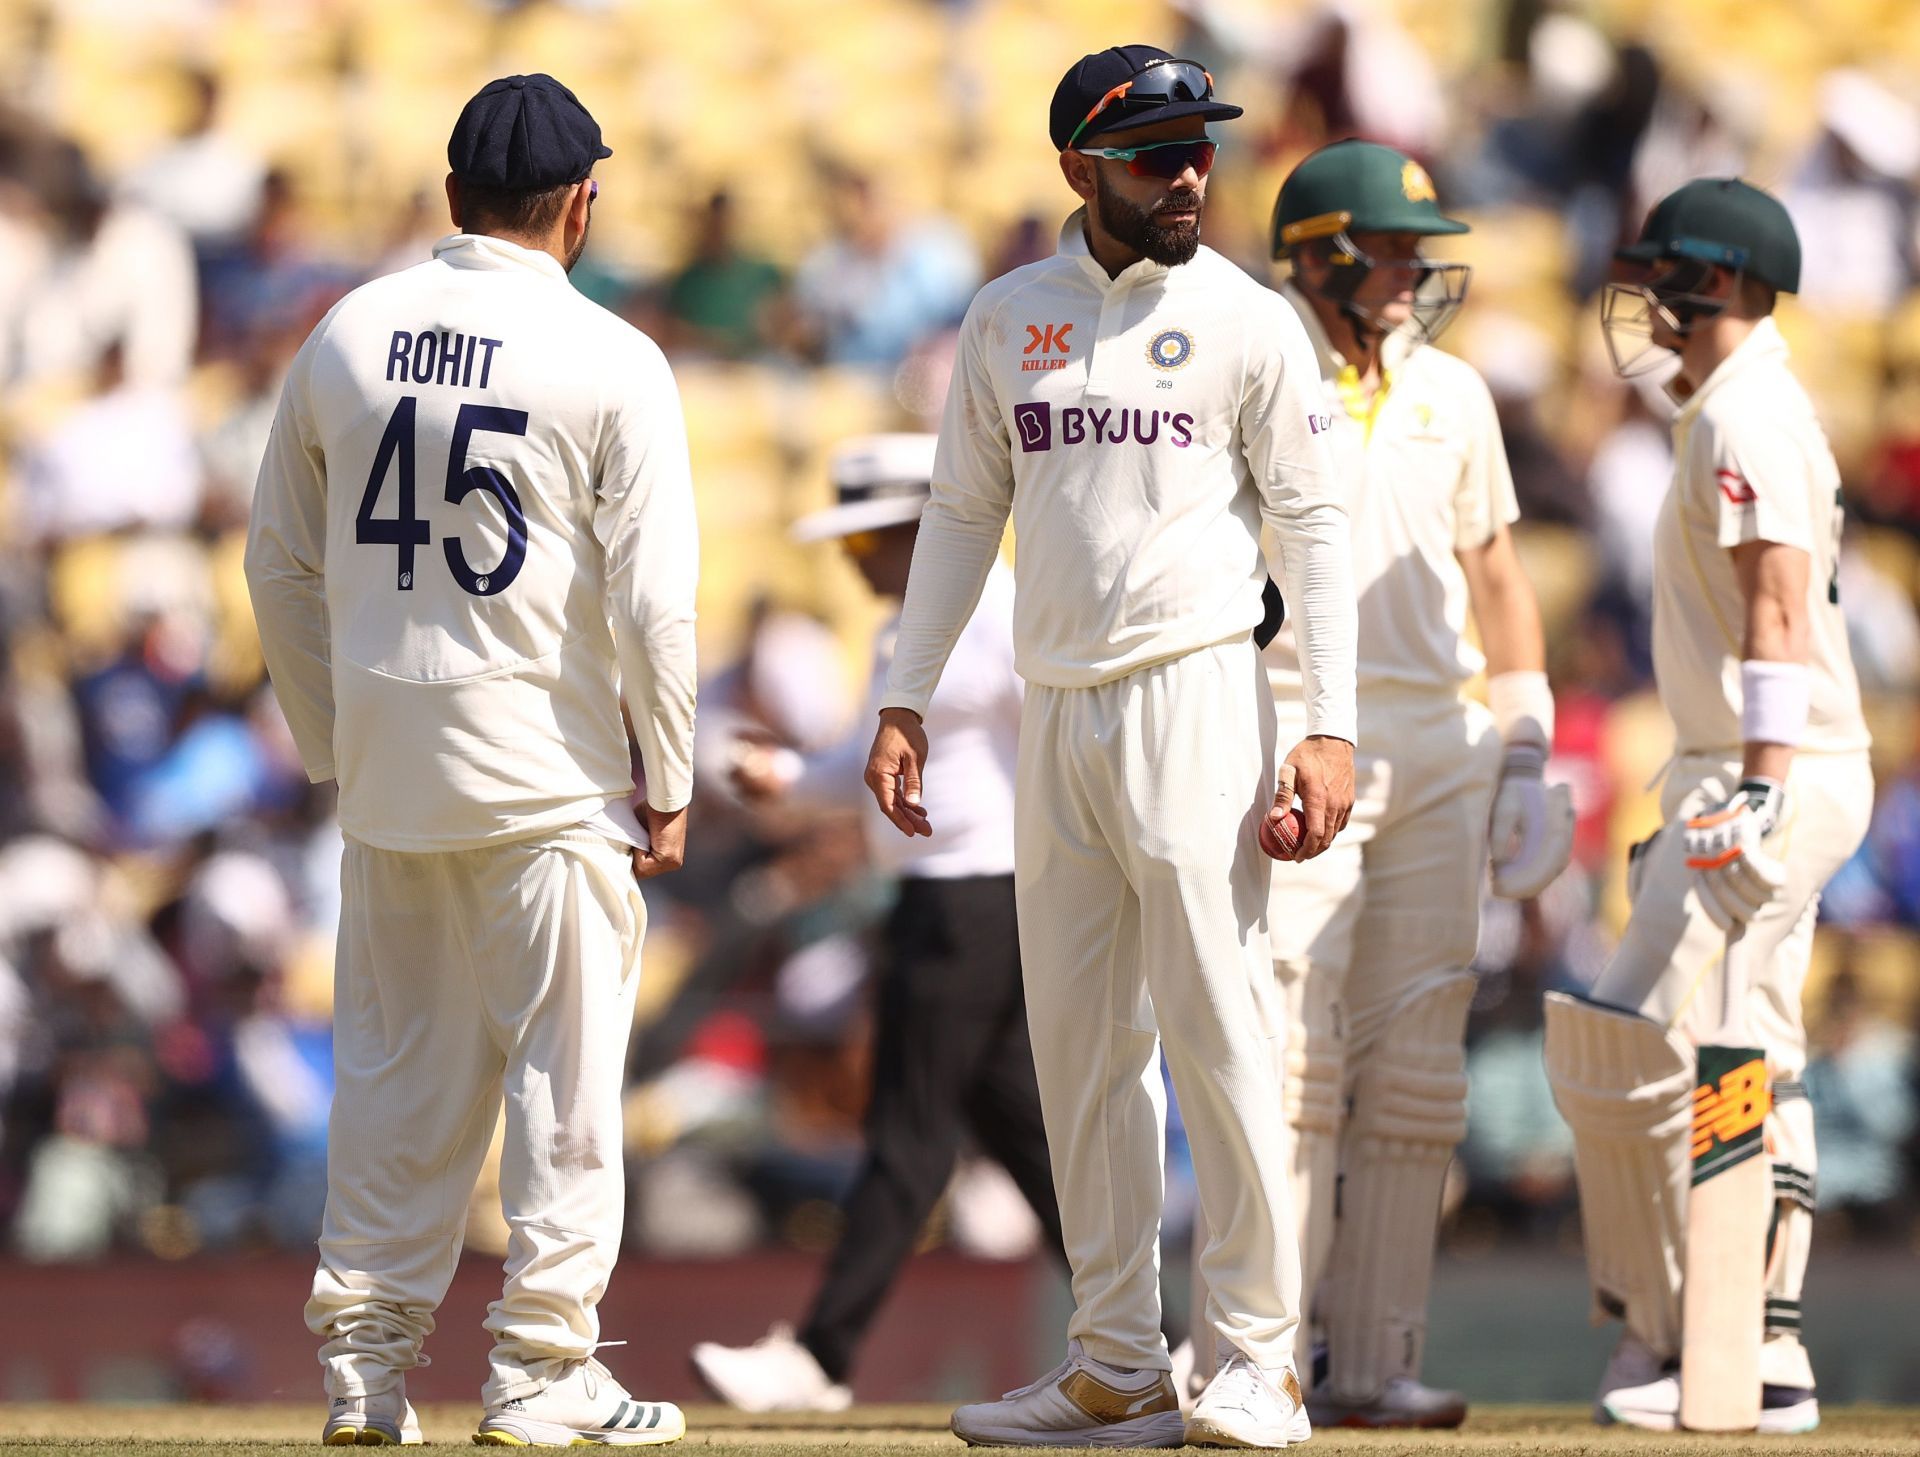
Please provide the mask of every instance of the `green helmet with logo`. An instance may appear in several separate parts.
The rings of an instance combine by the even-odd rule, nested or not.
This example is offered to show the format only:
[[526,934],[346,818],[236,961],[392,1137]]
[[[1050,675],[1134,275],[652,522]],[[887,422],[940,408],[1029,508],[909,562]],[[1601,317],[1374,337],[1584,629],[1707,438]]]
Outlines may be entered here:
[[[1432,180],[1420,163],[1389,146],[1347,139],[1321,148],[1304,159],[1284,182],[1275,205],[1272,229],[1272,256],[1292,262],[1295,287],[1337,307],[1350,323],[1358,339],[1377,342],[1395,332],[1415,346],[1438,336],[1463,303],[1471,271],[1465,264],[1433,262],[1419,257],[1374,257],[1355,241],[1355,235],[1398,234],[1424,237],[1466,233],[1469,225],[1442,215]],[[1378,269],[1388,270],[1387,299],[1376,286],[1372,303],[1363,302],[1368,278]],[[1408,309],[1404,316],[1394,317],[1393,307]],[[1395,306],[1391,298],[1409,299],[1407,303]]]
[[1305,158],[1290,174],[1280,191],[1273,214],[1272,251],[1274,258],[1286,257],[1301,243],[1342,233],[1397,232],[1427,236],[1466,233],[1469,225],[1442,215],[1432,180],[1419,162],[1389,147],[1359,140],[1345,140],[1323,147]]

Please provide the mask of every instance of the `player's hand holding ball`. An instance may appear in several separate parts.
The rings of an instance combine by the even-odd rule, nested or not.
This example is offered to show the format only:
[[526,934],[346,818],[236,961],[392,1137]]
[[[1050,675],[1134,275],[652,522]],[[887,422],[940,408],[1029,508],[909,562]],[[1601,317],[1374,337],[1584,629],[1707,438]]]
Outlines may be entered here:
[[[1260,831],[1262,847],[1269,855],[1298,862],[1309,860],[1321,854],[1348,822],[1354,799],[1353,745],[1344,740],[1316,734],[1300,742],[1287,757],[1281,773],[1281,790]],[[1297,832],[1299,837],[1291,854],[1276,855]],[[1301,807],[1294,809],[1292,801],[1297,792]]]
[[1743,780],[1732,799],[1720,807],[1688,819],[1685,830],[1686,864],[1692,873],[1702,906],[1724,931],[1746,923],[1782,891],[1787,877],[1784,862],[1764,848],[1764,842],[1774,834],[1784,816],[1784,787],[1774,780],[1755,777]]
[[1305,826],[1303,814],[1294,804],[1294,788],[1296,772],[1290,764],[1281,766],[1279,789],[1259,828],[1259,844],[1268,857],[1282,861],[1294,861],[1305,836]]
[[932,835],[928,815],[920,802],[922,776],[928,752],[927,738],[919,715],[901,707],[881,710],[880,721],[864,778],[884,814],[904,835]]
[[1524,738],[1508,744],[1490,817],[1489,840],[1493,893],[1508,900],[1527,900],[1539,895],[1569,864],[1576,818],[1569,788],[1564,784],[1547,785],[1542,778],[1548,752],[1543,745]]

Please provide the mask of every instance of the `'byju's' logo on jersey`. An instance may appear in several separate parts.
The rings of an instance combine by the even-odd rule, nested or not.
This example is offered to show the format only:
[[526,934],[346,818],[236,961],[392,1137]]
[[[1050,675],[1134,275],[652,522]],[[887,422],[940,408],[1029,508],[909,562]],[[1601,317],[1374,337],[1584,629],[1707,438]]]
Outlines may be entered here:
[[[1194,418],[1190,413],[1151,409],[1068,407],[1060,410],[1058,441],[1064,447],[1087,443],[1109,446],[1131,443],[1148,447],[1163,441],[1182,450],[1191,445]],[[1056,438],[1051,404],[1047,402],[1028,402],[1015,405],[1014,420],[1024,453],[1051,451]]]
[[1027,372],[1049,371],[1065,368],[1070,348],[1068,338],[1074,326],[1069,322],[1064,324],[1026,325],[1028,341],[1023,350],[1022,371]]
[[1311,433],[1316,434],[1324,433],[1332,428],[1333,420],[1332,414],[1310,413],[1308,417]]
[[1029,402],[1015,405],[1014,421],[1020,436],[1023,451],[1028,453],[1050,450],[1052,445],[1051,406],[1046,402]]
[[1191,359],[1194,348],[1192,337],[1181,329],[1167,329],[1156,335],[1149,344],[1148,355],[1150,361],[1158,370],[1173,371],[1184,367]]

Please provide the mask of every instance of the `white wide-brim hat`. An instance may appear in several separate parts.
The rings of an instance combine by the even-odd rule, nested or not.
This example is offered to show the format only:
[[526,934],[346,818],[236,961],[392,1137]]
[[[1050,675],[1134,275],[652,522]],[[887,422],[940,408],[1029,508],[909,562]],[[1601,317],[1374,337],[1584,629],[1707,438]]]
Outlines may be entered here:
[[800,542],[816,542],[917,521],[929,497],[937,437],[931,434],[893,433],[857,437],[836,448],[829,461],[829,475],[838,495],[837,504],[799,519],[792,528],[793,539]]

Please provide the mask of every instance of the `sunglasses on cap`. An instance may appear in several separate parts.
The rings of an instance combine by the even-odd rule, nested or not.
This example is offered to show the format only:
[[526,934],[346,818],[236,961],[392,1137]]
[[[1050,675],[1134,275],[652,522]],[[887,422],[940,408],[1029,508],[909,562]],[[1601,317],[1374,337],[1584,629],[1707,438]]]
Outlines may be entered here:
[[1190,167],[1199,176],[1206,177],[1214,162],[1219,142],[1210,138],[1172,140],[1122,148],[1081,148],[1073,149],[1084,155],[1126,162],[1129,174],[1135,177],[1149,177],[1165,180],[1177,178]]
[[1166,58],[1151,61],[1132,77],[1107,92],[1093,107],[1069,136],[1067,148],[1072,149],[1075,141],[1095,119],[1111,106],[1120,105],[1127,109],[1150,109],[1175,102],[1210,100],[1213,94],[1213,79],[1206,69],[1194,61]]

